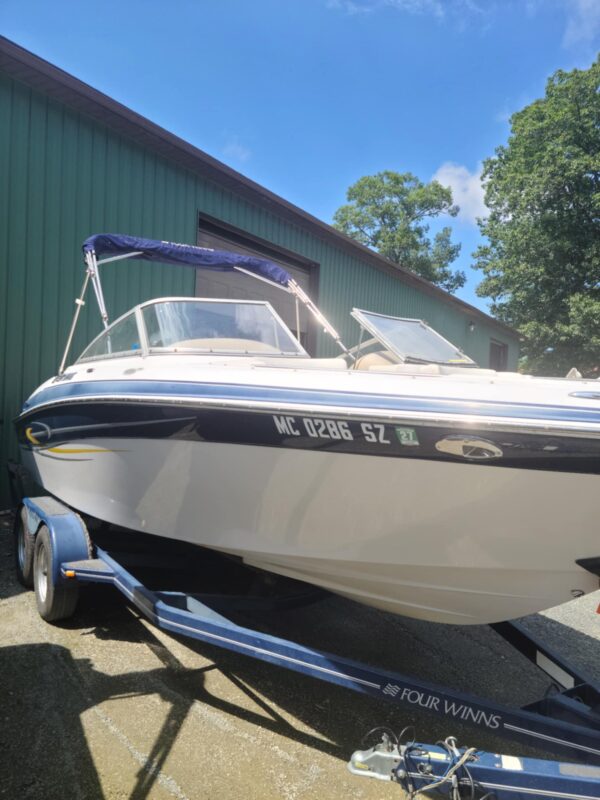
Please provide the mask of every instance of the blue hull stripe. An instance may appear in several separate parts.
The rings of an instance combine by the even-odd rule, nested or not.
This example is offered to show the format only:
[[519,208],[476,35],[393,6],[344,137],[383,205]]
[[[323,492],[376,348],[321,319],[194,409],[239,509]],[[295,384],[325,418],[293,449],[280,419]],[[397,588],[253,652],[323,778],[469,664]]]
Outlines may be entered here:
[[69,399],[82,400],[89,396],[126,400],[133,395],[137,397],[186,398],[200,403],[204,400],[240,401],[269,403],[274,405],[283,404],[342,407],[357,409],[397,412],[414,412],[493,417],[594,424],[600,424],[600,408],[584,408],[462,399],[450,399],[410,396],[397,396],[323,390],[312,390],[231,384],[129,380],[62,383],[40,391],[24,404],[22,414],[29,413],[41,405]]

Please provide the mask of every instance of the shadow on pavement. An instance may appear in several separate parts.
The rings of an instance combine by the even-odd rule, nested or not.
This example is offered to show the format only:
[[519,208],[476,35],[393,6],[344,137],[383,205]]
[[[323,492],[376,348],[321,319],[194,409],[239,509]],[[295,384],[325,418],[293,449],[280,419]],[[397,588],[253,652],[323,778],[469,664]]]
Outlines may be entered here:
[[[59,627],[106,641],[145,644],[163,664],[159,668],[108,675],[94,668],[88,659],[74,659],[67,648],[47,643],[0,648],[0,757],[1,793],[10,798],[73,797],[103,798],[102,785],[94,763],[110,764],[110,752],[91,755],[80,715],[90,708],[111,728],[100,707],[105,700],[157,694],[169,707],[147,756],[136,753],[139,769],[129,800],[145,800],[161,777],[161,770],[183,725],[197,703],[310,748],[346,761],[367,731],[381,724],[399,730],[413,724],[418,741],[433,742],[454,734],[462,744],[514,754],[549,755],[428,714],[365,696],[194,640],[178,639],[209,664],[196,668],[186,667],[112,587],[85,586],[77,614]],[[542,697],[551,681],[486,626],[466,628],[419,622],[379,612],[338,597],[329,597],[316,605],[255,616],[237,615],[234,621],[320,649],[517,706]],[[600,665],[600,640],[545,616],[536,615],[525,620],[559,652],[579,654],[585,664]],[[2,530],[0,550],[12,550],[10,531]],[[15,594],[23,590],[14,578],[1,582]],[[215,669],[227,678],[226,683],[207,680]],[[245,706],[234,700],[240,692],[249,699]],[[113,742],[127,745],[123,732]]]
[[[589,635],[573,625],[567,625],[544,614],[531,615],[523,620],[524,625],[535,634],[542,637],[545,645],[564,656],[582,672],[588,679],[600,682],[600,617],[589,607],[586,626],[593,635]],[[583,614],[579,613],[573,621],[575,625],[581,622]]]
[[0,512],[0,600],[6,599],[26,591],[16,579],[14,564],[13,531],[13,517],[12,513]]
[[2,778],[1,793],[8,798],[30,799],[72,797],[103,798],[102,790],[81,722],[81,714],[89,705],[89,701],[74,679],[75,671],[73,659],[66,648],[50,644],[35,644],[0,648],[0,705],[2,720],[0,731],[0,774]]
[[[84,593],[81,611],[61,627],[75,629],[94,624],[88,635],[116,641],[130,641],[146,644],[165,666],[109,676],[95,669],[88,659],[74,659],[67,648],[47,643],[0,648],[0,707],[3,716],[0,738],[0,773],[3,777],[2,791],[5,796],[22,798],[55,797],[104,797],[95,763],[110,764],[111,752],[90,754],[81,718],[84,711],[98,708],[107,700],[157,694],[169,707],[147,757],[136,756],[140,766],[129,800],[145,800],[162,774],[161,770],[184,723],[196,703],[216,709],[235,719],[254,724],[292,741],[344,760],[358,747],[365,732],[376,725],[388,725],[396,729],[415,724],[419,741],[433,741],[453,733],[465,744],[508,752],[525,752],[523,748],[450,722],[398,707],[188,639],[184,644],[213,663],[199,668],[185,668],[171,650],[125,604],[119,595],[101,586]],[[549,685],[528,662],[502,662],[510,648],[491,631],[458,631],[405,621],[333,597],[318,607],[285,612],[270,620],[269,630],[319,647],[327,641],[327,649],[387,667],[415,671],[439,681],[460,675],[459,686],[480,694],[486,689],[485,672],[494,661],[513,690],[513,702],[534,674],[536,688]],[[544,625],[570,649],[589,650],[591,659],[600,656],[600,641],[544,618],[532,624]],[[244,707],[206,685],[211,670],[218,670],[249,699],[251,708]],[[114,745],[127,745],[127,734],[120,732]],[[109,728],[113,725],[101,709],[98,713]],[[463,668],[470,661],[469,675]]]
[[[414,725],[420,741],[433,742],[453,734],[464,744],[498,752],[549,758],[549,754],[413,708],[402,707],[298,674],[191,639],[179,639],[188,648],[213,663],[200,669],[184,669],[170,650],[154,635],[153,630],[140,622],[136,609],[127,609],[121,599],[122,606],[97,607],[94,613],[82,612],[72,624],[95,624],[92,634],[101,638],[145,643],[166,667],[143,678],[161,685],[155,691],[166,692],[180,712],[173,711],[178,720],[195,701],[261,727],[296,742],[345,760],[360,744],[366,731],[383,724],[399,731],[407,725]],[[551,680],[486,626],[465,629],[407,620],[370,609],[340,598],[332,597],[315,606],[276,613],[258,618],[236,618],[237,622],[317,648],[438,683],[517,707],[541,698],[551,687]],[[205,677],[211,669],[219,669],[262,713],[241,706],[207,688]],[[567,627],[568,636],[563,634],[559,650],[567,656],[571,647],[590,653],[590,658],[600,657],[600,641]],[[299,720],[314,732],[314,736],[294,726],[293,720]],[[558,623],[542,618],[541,625]]]

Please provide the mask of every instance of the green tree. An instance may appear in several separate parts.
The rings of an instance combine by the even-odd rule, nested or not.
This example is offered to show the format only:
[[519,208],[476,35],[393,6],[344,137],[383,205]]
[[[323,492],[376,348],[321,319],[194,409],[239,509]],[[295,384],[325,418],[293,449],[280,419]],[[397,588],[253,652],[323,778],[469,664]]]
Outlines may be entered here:
[[477,289],[479,296],[492,298],[491,313],[521,331],[524,337],[523,348],[527,369],[540,374],[564,374],[573,365],[588,374],[600,366],[600,63],[598,59],[589,70],[558,71],[548,81],[544,98],[537,100],[512,116],[510,137],[484,165],[485,201],[490,211],[489,217],[479,222],[481,232],[489,241],[475,252],[475,267],[483,271],[484,279]]
[[465,281],[465,273],[458,271],[453,272],[449,266],[457,257],[460,251],[460,244],[451,243],[451,230],[447,226],[434,235],[433,242],[428,238],[429,227],[426,220],[445,214],[455,217],[459,209],[453,204],[451,190],[435,181],[425,184],[412,174],[384,171],[371,176],[362,177],[347,190],[348,204],[340,207],[335,213],[333,219],[336,228],[402,266],[451,292],[461,287]]

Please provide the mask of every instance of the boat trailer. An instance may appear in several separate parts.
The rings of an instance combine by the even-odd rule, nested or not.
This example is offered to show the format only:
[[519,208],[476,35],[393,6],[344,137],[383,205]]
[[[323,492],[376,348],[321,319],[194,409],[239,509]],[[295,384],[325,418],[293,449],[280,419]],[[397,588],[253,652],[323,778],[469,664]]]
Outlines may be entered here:
[[[512,708],[410,676],[379,669],[236,624],[221,613],[232,605],[232,597],[149,589],[123,565],[124,560],[93,544],[81,516],[52,497],[26,497],[14,519],[19,580],[35,589],[38,611],[49,623],[69,616],[75,611],[79,582],[112,584],[156,626],[172,633],[186,636],[400,705],[425,709],[449,719],[534,746],[566,762],[506,756],[470,749],[459,749],[452,738],[435,746],[403,741],[390,730],[383,731],[382,741],[353,755],[348,768],[355,774],[399,783],[410,794],[437,789],[455,800],[493,795],[502,800],[533,796],[538,798],[600,800],[600,686],[590,681],[518,623],[508,622],[490,626],[553,679],[554,692],[522,708]],[[155,566],[165,567],[164,557]]]

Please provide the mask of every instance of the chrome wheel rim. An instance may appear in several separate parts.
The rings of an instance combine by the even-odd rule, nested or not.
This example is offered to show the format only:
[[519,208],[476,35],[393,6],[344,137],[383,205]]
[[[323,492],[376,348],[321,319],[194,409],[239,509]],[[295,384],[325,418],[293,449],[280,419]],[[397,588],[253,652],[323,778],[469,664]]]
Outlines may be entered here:
[[25,564],[25,535],[24,530],[22,525],[18,528],[17,543],[17,554],[19,566],[22,571]]
[[47,552],[45,547],[41,547],[38,553],[36,575],[37,580],[36,581],[38,595],[41,601],[44,602],[46,598],[48,581],[48,561]]

